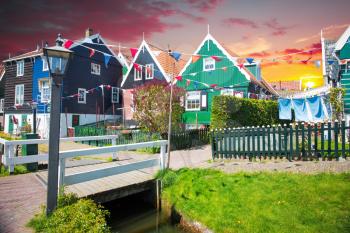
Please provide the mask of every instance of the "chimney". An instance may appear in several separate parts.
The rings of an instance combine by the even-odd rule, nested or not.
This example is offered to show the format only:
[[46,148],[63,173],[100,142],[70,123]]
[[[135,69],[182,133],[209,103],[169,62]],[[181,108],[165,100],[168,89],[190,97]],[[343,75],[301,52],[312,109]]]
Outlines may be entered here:
[[89,37],[93,35],[93,29],[89,28],[87,28],[85,32],[85,37]]

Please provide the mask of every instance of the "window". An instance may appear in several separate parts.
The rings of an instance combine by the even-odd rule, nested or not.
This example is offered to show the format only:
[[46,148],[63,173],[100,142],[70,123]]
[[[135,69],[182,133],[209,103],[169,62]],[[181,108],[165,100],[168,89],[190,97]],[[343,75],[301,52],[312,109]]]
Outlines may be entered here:
[[17,61],[17,76],[23,76],[24,74],[24,60],[20,60],[22,61]]
[[86,89],[80,88],[78,88],[78,103],[85,104],[86,104]]
[[39,84],[39,86],[41,94],[41,102],[44,103],[50,102],[51,95],[50,82],[47,78],[46,80],[41,80]]
[[24,85],[22,84],[18,85],[16,85],[15,88],[15,105],[23,105],[24,103]]
[[209,57],[208,58],[204,58],[203,61],[203,71],[206,71],[215,70],[215,60],[213,58]]
[[221,95],[235,96],[234,95],[234,90],[232,89],[224,89],[222,90],[221,91]]
[[135,81],[139,81],[142,80],[142,68],[144,67],[140,66],[139,65],[139,69],[134,69],[134,79]]
[[48,65],[47,58],[46,57],[42,57],[42,59],[43,71],[48,71]]
[[101,69],[100,64],[91,63],[91,74],[100,75],[100,71]]
[[147,64],[145,67],[145,79],[153,79],[154,75],[154,64]]
[[111,102],[114,103],[119,103],[119,89],[116,87],[112,87],[111,98]]
[[4,99],[0,99],[0,112],[3,113],[4,111]]
[[188,92],[186,95],[186,110],[191,111],[201,110],[200,109],[200,91],[195,91],[191,92]]

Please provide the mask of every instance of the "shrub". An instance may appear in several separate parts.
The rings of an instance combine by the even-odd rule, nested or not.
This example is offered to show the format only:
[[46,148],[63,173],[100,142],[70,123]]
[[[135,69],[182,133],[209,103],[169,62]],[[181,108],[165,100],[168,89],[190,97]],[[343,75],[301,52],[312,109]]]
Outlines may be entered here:
[[215,96],[213,100],[211,119],[211,128],[224,128],[246,126],[257,126],[279,124],[287,123],[287,121],[283,121],[279,120],[278,115],[278,103],[275,101],[265,100],[247,99],[239,98],[231,96]]
[[75,195],[69,194],[59,198],[58,203],[58,208],[48,217],[46,216],[44,207],[41,213],[35,216],[27,225],[31,227],[37,232],[57,232],[61,233],[66,232],[94,232],[99,233],[110,232],[106,222],[106,218],[109,214],[107,210],[105,210],[100,206],[91,200],[87,199],[78,199]]

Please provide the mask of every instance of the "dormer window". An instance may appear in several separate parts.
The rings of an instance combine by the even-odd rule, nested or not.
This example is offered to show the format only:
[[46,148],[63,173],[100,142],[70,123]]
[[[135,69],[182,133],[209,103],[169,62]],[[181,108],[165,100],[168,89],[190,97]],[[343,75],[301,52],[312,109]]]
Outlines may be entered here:
[[92,63],[91,64],[91,74],[100,75],[100,72],[101,68],[100,64]]
[[147,64],[145,67],[145,79],[153,79],[154,75],[154,64]]
[[139,81],[142,80],[142,68],[144,67],[140,66],[139,67],[138,69],[134,69],[134,79],[135,81]]
[[17,61],[17,76],[23,76],[24,74],[24,60],[20,60],[22,61]]
[[203,61],[203,71],[208,71],[215,70],[215,60],[213,58],[209,57],[208,58],[204,58]]

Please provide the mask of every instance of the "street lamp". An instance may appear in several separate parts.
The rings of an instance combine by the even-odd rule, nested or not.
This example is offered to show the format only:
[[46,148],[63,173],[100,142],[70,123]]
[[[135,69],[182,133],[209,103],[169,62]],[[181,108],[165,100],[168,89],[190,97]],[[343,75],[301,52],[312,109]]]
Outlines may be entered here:
[[60,119],[61,97],[61,88],[62,82],[67,70],[68,65],[72,52],[72,51],[62,47],[63,41],[59,33],[56,41],[56,45],[52,47],[48,47],[43,49],[44,54],[47,60],[48,65],[50,74],[52,78],[51,87],[51,101],[50,118],[49,141],[48,175],[47,190],[47,207],[46,211],[47,215],[51,214],[57,206],[58,182],[59,151],[60,127]]

